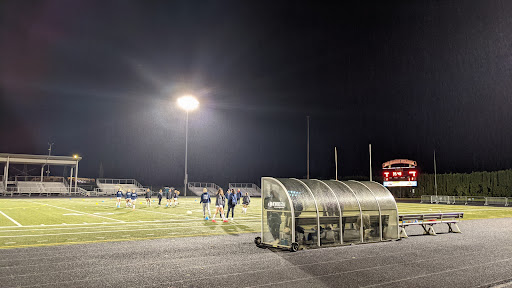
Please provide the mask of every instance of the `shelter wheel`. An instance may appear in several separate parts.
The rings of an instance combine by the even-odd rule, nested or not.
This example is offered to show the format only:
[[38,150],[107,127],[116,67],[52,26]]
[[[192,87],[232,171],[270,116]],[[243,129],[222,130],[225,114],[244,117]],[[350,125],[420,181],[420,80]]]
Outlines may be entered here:
[[261,243],[261,237],[257,237],[254,239],[254,242],[258,247]]
[[297,252],[299,249],[299,244],[295,242],[293,242],[292,244],[291,242],[291,246],[290,251],[293,252]]

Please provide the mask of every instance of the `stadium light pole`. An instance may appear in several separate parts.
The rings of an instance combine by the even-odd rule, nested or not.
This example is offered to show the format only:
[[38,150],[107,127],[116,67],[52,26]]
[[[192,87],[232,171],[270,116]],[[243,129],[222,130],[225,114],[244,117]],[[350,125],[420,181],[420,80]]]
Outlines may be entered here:
[[188,176],[187,172],[188,150],[188,118],[189,112],[194,110],[198,108],[199,104],[199,102],[194,96],[188,95],[184,95],[186,96],[179,97],[177,102],[179,107],[186,111],[186,127],[185,131],[186,135],[185,148],[186,148],[185,153],[185,165],[184,188],[184,196],[186,196],[187,192]]

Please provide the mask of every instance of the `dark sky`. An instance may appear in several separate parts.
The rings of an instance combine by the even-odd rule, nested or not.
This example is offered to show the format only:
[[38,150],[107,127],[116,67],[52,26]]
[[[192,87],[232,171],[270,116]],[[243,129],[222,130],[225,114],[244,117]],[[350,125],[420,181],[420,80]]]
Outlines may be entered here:
[[375,171],[385,161],[397,158],[416,159],[423,172],[433,172],[432,151],[436,149],[439,172],[464,172],[512,168],[512,1],[383,1],[341,5],[337,2],[319,1],[32,1],[3,0],[0,4],[0,152],[46,154],[49,139],[53,142],[55,155],[81,154],[80,176],[97,178],[100,162],[104,165],[105,177],[136,178],[145,185],[179,185],[183,184],[185,113],[177,108],[175,98],[188,92],[195,94],[201,103],[200,108],[189,115],[189,181],[207,181],[225,185],[229,182],[258,182],[261,176],[306,177],[306,114],[311,116],[311,176],[315,178],[334,178],[333,148],[339,147],[340,176],[366,175],[368,168],[368,144],[372,142]]

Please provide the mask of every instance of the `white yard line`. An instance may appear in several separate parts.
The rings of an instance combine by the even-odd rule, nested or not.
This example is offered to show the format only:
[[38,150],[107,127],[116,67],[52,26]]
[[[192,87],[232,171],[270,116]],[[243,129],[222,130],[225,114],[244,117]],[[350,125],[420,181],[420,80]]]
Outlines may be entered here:
[[70,211],[77,213],[82,213],[80,214],[86,215],[103,218],[106,219],[119,222],[123,222],[124,223],[125,221],[120,220],[103,216],[98,215],[84,212],[66,208],[61,207],[49,204],[32,201],[24,200],[31,203],[35,203],[37,204],[44,205],[60,209],[62,209]]
[[[93,234],[112,233],[125,232],[148,231],[162,230],[179,229],[192,229],[190,228],[199,229],[209,229],[212,227],[204,226],[195,226],[193,227],[171,227],[159,228],[137,229],[129,229],[102,231],[93,231],[71,232],[62,233],[44,234],[36,234],[16,235],[12,235],[0,236],[0,238],[9,238],[30,237],[51,236],[70,235]],[[246,233],[245,231],[235,231],[233,232]],[[232,226],[237,225],[229,223],[226,225]],[[213,227],[223,227],[221,225]]]
[[[13,232],[23,232],[27,230],[34,231],[41,231],[60,230],[93,229],[114,228],[139,227],[157,226],[170,225],[181,225],[176,227],[182,227],[182,225],[194,224],[195,223],[200,224],[205,222],[201,221],[194,222],[191,221],[187,222],[172,222],[150,223],[128,222],[121,224],[114,223],[118,226],[109,226],[114,224],[112,223],[95,223],[98,224],[109,224],[108,226],[104,226],[70,227],[51,227],[45,226],[46,228],[40,228],[39,224],[36,229],[32,228],[29,226],[22,226],[29,229],[19,230],[21,229],[13,230],[4,230],[0,229],[0,233]],[[242,224],[260,223],[260,221],[248,220],[238,220],[231,222],[227,222],[235,226],[242,226]],[[203,227],[199,225],[194,226],[184,226],[189,228],[198,227]],[[74,224],[61,225],[64,226],[70,226]],[[14,228],[16,227],[8,226],[7,227]]]
[[0,214],[4,215],[4,216],[15,224],[20,227],[22,227],[22,225],[7,215],[1,211],[0,210]]
[[[174,219],[169,219],[167,220],[151,220],[141,221],[123,222],[123,224],[130,224],[153,223],[168,223],[193,222],[202,223],[206,220],[198,219],[186,219],[182,220]],[[44,225],[44,227],[60,227],[64,226],[68,227],[73,226],[79,226],[102,225],[111,225],[115,223],[111,223],[102,222],[98,223],[83,223],[69,224],[71,223],[65,224],[54,224]],[[235,219],[236,222],[243,221],[252,222],[248,219],[262,219],[259,217],[245,217],[241,219]],[[41,228],[41,225],[26,225],[22,228],[31,228],[36,227]],[[12,229],[17,227],[9,226],[0,226],[0,229],[8,228]],[[16,230],[19,231],[21,230]]]

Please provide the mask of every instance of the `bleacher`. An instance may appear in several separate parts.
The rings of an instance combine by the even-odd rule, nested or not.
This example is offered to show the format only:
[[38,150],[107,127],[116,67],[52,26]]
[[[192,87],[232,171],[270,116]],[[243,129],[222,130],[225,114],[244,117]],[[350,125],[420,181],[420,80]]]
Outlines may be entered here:
[[256,184],[250,183],[229,183],[229,189],[235,189],[236,192],[239,188],[242,193],[244,196],[246,192],[251,197],[261,197],[261,189]]
[[203,193],[203,189],[206,188],[210,196],[215,196],[219,188],[221,188],[220,186],[214,183],[198,182],[189,182],[188,185],[188,191],[189,191],[194,195],[199,196]]
[[20,195],[26,195],[30,196],[35,195],[43,195],[47,196],[58,195],[72,195],[74,191],[72,191],[65,181],[63,177],[43,177],[42,182],[40,177],[31,177],[24,176],[17,178],[15,182],[17,186],[10,188],[11,196],[14,194]]
[[118,179],[100,178],[96,180],[96,184],[98,188],[93,191],[95,195],[90,196],[110,196],[115,195],[117,191],[121,188],[125,193],[128,189],[131,190],[136,190],[139,194],[143,193],[146,189],[139,182],[134,179]]

